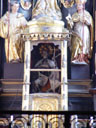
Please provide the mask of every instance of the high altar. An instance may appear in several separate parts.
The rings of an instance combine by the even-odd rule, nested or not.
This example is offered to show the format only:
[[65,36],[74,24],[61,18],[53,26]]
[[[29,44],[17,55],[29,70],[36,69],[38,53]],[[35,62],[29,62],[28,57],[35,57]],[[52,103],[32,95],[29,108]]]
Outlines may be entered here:
[[[33,13],[33,18],[32,20],[28,22],[27,35],[26,32],[22,36],[23,40],[25,41],[25,45],[24,74],[23,96],[22,105],[22,110],[44,110],[48,111],[61,110],[68,110],[68,94],[67,75],[67,42],[69,34],[68,30],[64,28],[64,22],[60,20],[61,18],[61,14],[60,10],[58,6],[54,11],[57,11],[58,8],[58,13],[54,12],[52,13],[54,14],[50,14],[51,12],[41,12],[43,10],[39,10],[40,2],[38,1],[36,5],[39,9],[36,10],[36,7],[34,8]],[[49,2],[47,3],[50,5],[53,3]],[[33,55],[38,59],[36,61]],[[30,85],[31,87],[31,92],[33,93],[29,93],[30,91]],[[54,5],[50,9],[51,11],[54,6]],[[56,4],[56,1],[54,1],[54,4]],[[31,62],[32,60],[32,64],[30,67]],[[37,11],[41,11],[36,13],[36,12]],[[38,49],[38,52],[35,50]],[[32,50],[33,56],[31,53]],[[43,7],[40,8],[43,9]],[[48,14],[49,18],[47,16]],[[33,58],[33,60],[30,59]],[[48,6],[47,4],[46,7]],[[57,14],[60,13],[59,15]],[[37,57],[40,56],[42,57]],[[58,58],[58,63],[57,61]],[[31,80],[31,85],[30,83]]]
[[[12,109],[29,111],[27,110],[42,111],[52,111],[75,110],[82,110],[82,105],[84,108],[84,110],[96,110],[96,105],[95,101],[93,102],[95,98],[95,82],[96,84],[95,75],[96,75],[95,68],[95,37],[96,39],[94,27],[95,21],[95,11],[96,9],[95,4],[95,0],[91,1],[91,0],[74,0],[39,0],[35,1],[27,0],[29,1],[19,0],[20,6],[18,11],[20,15],[18,15],[16,21],[24,16],[26,20],[23,20],[23,27],[20,26],[20,31],[17,29],[18,27],[14,30],[14,26],[18,24],[11,19],[11,14],[13,17],[13,14],[7,12],[4,18],[3,15],[6,10],[4,4],[4,1],[1,0],[1,10],[3,5],[5,11],[1,11],[1,18],[0,23],[0,28],[5,28],[0,30],[0,43],[0,58],[1,56],[0,65],[1,67],[0,72],[1,80],[0,78],[1,86],[1,93],[0,97],[1,101],[0,109],[6,110],[6,104],[9,104],[8,110]],[[10,60],[11,53],[11,46],[16,46],[11,43],[17,41],[19,45],[16,45],[17,50],[17,54],[19,54],[18,61],[16,57],[13,57],[13,60]],[[3,38],[7,41],[9,50],[6,50],[6,44],[4,47],[4,42]],[[8,27],[3,20],[8,16],[10,20],[10,25],[7,19],[4,21],[8,22]],[[20,54],[23,50],[23,57],[20,58]],[[8,7],[9,4],[6,1],[5,3]],[[6,34],[7,29],[8,29],[8,34]],[[9,29],[11,25],[13,28]],[[21,39],[23,43],[19,42]],[[7,54],[5,56],[5,50]],[[8,57],[10,59],[6,61]],[[10,36],[10,40],[9,38],[8,35]],[[20,38],[20,40],[16,40]],[[22,50],[20,49],[22,46]],[[12,100],[12,96],[14,97]],[[10,1],[13,2],[14,0]]]

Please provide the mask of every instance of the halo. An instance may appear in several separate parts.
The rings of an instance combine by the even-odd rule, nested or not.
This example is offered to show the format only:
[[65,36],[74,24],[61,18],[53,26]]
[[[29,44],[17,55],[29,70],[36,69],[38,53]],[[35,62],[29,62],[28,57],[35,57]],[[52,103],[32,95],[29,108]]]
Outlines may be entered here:
[[41,56],[43,52],[43,51],[47,51],[49,55],[52,55],[53,53],[53,49],[51,45],[46,45],[48,44],[44,45],[41,45],[39,49]]

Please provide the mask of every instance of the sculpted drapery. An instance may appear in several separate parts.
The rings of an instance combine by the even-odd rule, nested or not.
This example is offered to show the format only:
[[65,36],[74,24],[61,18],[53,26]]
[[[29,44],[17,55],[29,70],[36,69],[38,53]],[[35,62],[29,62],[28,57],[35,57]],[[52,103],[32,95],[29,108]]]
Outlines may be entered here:
[[[24,48],[23,44],[24,45],[21,40],[21,33],[23,32],[24,28],[25,27],[27,22],[23,15],[22,14],[17,12],[15,13],[9,12],[11,13],[7,12],[6,13],[0,20],[0,37],[5,38],[5,45],[6,61],[8,62],[20,60],[21,62],[23,59],[23,46]],[[9,55],[8,53],[9,51]]]
[[89,61],[92,55],[93,45],[93,21],[92,17],[89,12],[85,10],[85,4],[87,0],[76,0],[77,8],[77,12],[75,12],[72,16],[72,18],[69,14],[66,18],[68,22],[69,28],[73,29],[74,33],[75,31],[75,36],[72,36],[71,41],[71,62],[74,64],[89,64]]
[[51,18],[55,20],[61,20],[62,17],[60,9],[57,3],[57,0],[38,0],[34,8],[33,9],[32,14],[32,18],[35,19],[39,19],[40,17],[44,17]]
[[[74,28],[73,28],[76,33],[78,34],[81,39],[82,40],[78,40],[78,37],[72,37],[72,45],[71,50],[72,54],[71,57],[72,55],[71,59],[73,63],[77,61],[79,61],[76,63],[80,62],[89,63],[88,61],[89,57],[90,59],[91,57],[93,46],[93,21],[91,16],[85,9],[84,11],[80,13],[76,12],[77,13],[73,14],[72,19],[74,23]],[[82,57],[81,58],[81,53],[84,56]]]

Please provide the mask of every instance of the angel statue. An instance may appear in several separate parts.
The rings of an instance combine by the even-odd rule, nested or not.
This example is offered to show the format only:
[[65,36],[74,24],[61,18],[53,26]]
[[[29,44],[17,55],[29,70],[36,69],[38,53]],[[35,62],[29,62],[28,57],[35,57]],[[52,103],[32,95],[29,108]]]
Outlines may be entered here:
[[[62,3],[64,5],[63,3],[65,3],[63,2],[67,0],[33,0],[32,11],[32,20],[28,22],[29,29],[29,33],[33,33],[36,32],[34,33],[38,32],[37,33],[41,32],[39,33],[44,32],[44,33],[46,32],[50,32],[48,33],[52,32],[59,33],[63,32],[68,33],[68,30],[64,28],[64,21],[62,21],[62,15],[59,5],[59,3]],[[71,0],[69,1],[73,1],[75,0]]]
[[[85,10],[85,2],[86,4],[87,0],[76,0],[77,10],[77,12],[72,15],[72,18],[70,15],[65,18],[67,19],[69,26],[70,24],[70,28],[74,30],[73,31],[79,36],[72,36],[71,45],[71,62],[74,64],[89,64],[89,61],[92,55],[93,43],[93,21],[92,17],[89,13],[89,12]],[[78,38],[79,37],[81,38]]]

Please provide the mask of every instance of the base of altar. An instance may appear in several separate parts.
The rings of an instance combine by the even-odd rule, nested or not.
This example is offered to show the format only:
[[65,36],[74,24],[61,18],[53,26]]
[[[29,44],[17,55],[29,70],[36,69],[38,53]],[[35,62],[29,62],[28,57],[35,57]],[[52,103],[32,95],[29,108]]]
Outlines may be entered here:
[[[29,108],[30,106],[29,110],[32,111],[59,111],[61,107],[60,106],[60,100],[61,102],[60,98],[60,94],[54,93],[33,93],[35,94],[30,94],[30,98],[29,98],[30,100],[29,101],[30,103]],[[52,128],[57,128],[55,127],[59,125],[58,124],[57,122],[61,123],[60,124],[60,127],[64,126],[63,125],[62,121],[58,119],[61,117],[57,115],[50,115],[46,116],[41,114],[42,115],[34,115],[32,118],[31,124],[33,128],[34,127],[35,128],[37,126],[41,126],[42,123],[42,128],[45,128],[45,122],[48,122],[46,123],[51,124]],[[54,122],[56,123],[53,123]]]

